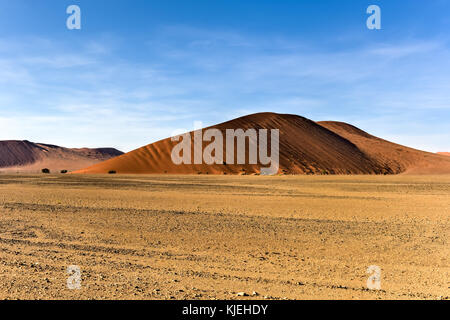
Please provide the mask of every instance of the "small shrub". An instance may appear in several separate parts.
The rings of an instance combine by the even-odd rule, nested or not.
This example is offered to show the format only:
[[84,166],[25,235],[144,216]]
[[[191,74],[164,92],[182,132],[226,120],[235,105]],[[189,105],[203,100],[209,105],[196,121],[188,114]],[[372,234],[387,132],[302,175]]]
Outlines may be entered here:
[[69,171],[67,170],[61,170],[60,172],[61,174],[65,174]]
[[116,171],[115,170],[111,170],[107,173],[110,174],[116,174]]
[[47,168],[43,168],[45,169],[42,169],[42,173],[47,174],[51,173],[49,172],[51,171]]

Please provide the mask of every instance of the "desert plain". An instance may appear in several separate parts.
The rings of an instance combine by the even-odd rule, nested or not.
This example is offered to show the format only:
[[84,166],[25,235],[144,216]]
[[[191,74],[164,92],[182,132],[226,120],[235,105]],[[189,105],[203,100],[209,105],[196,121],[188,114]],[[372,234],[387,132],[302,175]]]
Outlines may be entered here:
[[[448,299],[450,292],[450,175],[420,175],[285,176],[131,175],[17,175],[0,175],[0,299]],[[371,264],[381,268],[381,290],[369,290],[366,283],[369,276],[367,269]],[[69,289],[67,267],[77,265],[81,272],[81,289]]]

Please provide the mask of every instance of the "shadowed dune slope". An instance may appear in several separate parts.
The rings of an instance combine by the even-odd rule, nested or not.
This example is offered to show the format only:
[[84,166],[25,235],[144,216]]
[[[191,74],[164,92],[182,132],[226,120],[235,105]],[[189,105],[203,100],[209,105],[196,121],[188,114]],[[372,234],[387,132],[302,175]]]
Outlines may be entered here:
[[5,167],[25,165],[34,163],[35,161],[39,159],[39,153],[42,152],[42,148],[37,145],[32,143],[28,141],[0,141],[0,167]]
[[322,126],[336,133],[354,144],[363,152],[380,165],[384,167],[388,167],[396,173],[417,174],[450,174],[450,159],[442,155],[422,151],[407,147],[387,141],[371,135],[347,123],[330,121],[317,122]]
[[[246,116],[213,126],[205,129],[215,128],[220,130],[225,138],[225,129],[280,129],[280,166],[279,173],[294,174],[396,174],[410,170],[418,172],[422,169],[426,171],[439,169],[450,170],[450,160],[443,156],[431,154],[397,145],[372,136],[350,125],[334,122],[325,122],[317,123],[300,116],[295,115],[268,113],[259,113]],[[239,174],[258,174],[264,165],[215,164],[211,165],[201,164],[187,164],[175,165],[171,159],[171,151],[178,142],[174,142],[169,138],[148,145],[115,158],[75,172],[76,173],[103,174],[112,171],[125,174]],[[191,155],[194,153],[193,133],[191,131]],[[207,146],[210,142],[204,142],[203,147]],[[246,149],[248,158],[249,145]],[[227,151],[224,146],[224,156]]]
[[46,144],[35,143],[27,141],[0,141],[0,172],[24,172],[28,173],[39,172],[44,168],[48,168],[52,171],[63,170],[77,170],[84,167],[110,159],[124,153],[112,148],[104,148],[92,149],[86,148],[72,149]]

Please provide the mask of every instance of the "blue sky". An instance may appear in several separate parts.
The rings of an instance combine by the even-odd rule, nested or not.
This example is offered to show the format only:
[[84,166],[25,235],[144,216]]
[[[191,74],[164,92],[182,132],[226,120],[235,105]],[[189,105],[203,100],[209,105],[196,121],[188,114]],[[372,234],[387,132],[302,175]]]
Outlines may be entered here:
[[[177,129],[191,130],[195,121],[202,121],[205,126],[225,121],[246,114],[265,111],[298,114],[314,120],[335,120],[349,122],[375,135],[406,145],[429,151],[450,151],[450,2],[445,0],[415,1],[391,0],[387,1],[213,0],[174,1],[125,0],[0,0],[0,140],[19,139],[57,144],[69,147],[115,147],[127,151],[169,136]],[[366,8],[372,4],[380,5],[382,15],[382,30],[368,30],[366,26]],[[79,5],[82,13],[82,30],[66,29],[66,8],[73,3]]]

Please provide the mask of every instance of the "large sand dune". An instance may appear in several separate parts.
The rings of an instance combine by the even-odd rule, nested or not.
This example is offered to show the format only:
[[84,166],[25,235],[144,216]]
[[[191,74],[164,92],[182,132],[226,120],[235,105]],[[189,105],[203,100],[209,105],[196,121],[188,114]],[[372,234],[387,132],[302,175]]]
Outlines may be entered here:
[[[206,129],[216,128],[222,131],[225,136],[225,129],[280,129],[280,164],[279,173],[290,174],[382,174],[415,173],[450,173],[450,159],[444,156],[425,152],[401,146],[372,136],[348,124],[335,122],[323,122],[317,123],[303,117],[295,115],[268,113],[259,113],[235,119]],[[263,166],[259,164],[255,165],[219,164],[210,165],[202,164],[189,164],[175,165],[171,158],[171,151],[177,143],[168,138],[143,147],[118,157],[75,172],[76,173],[103,174],[111,171],[126,174],[258,174]],[[193,150],[193,134],[191,133]]]
[[29,142],[30,141],[0,141],[0,172],[24,172],[28,173],[39,172],[44,168],[48,168],[52,171],[67,170],[76,170],[100,162],[104,161],[124,153],[112,148],[105,148],[91,149],[87,148],[71,149],[52,145]]

